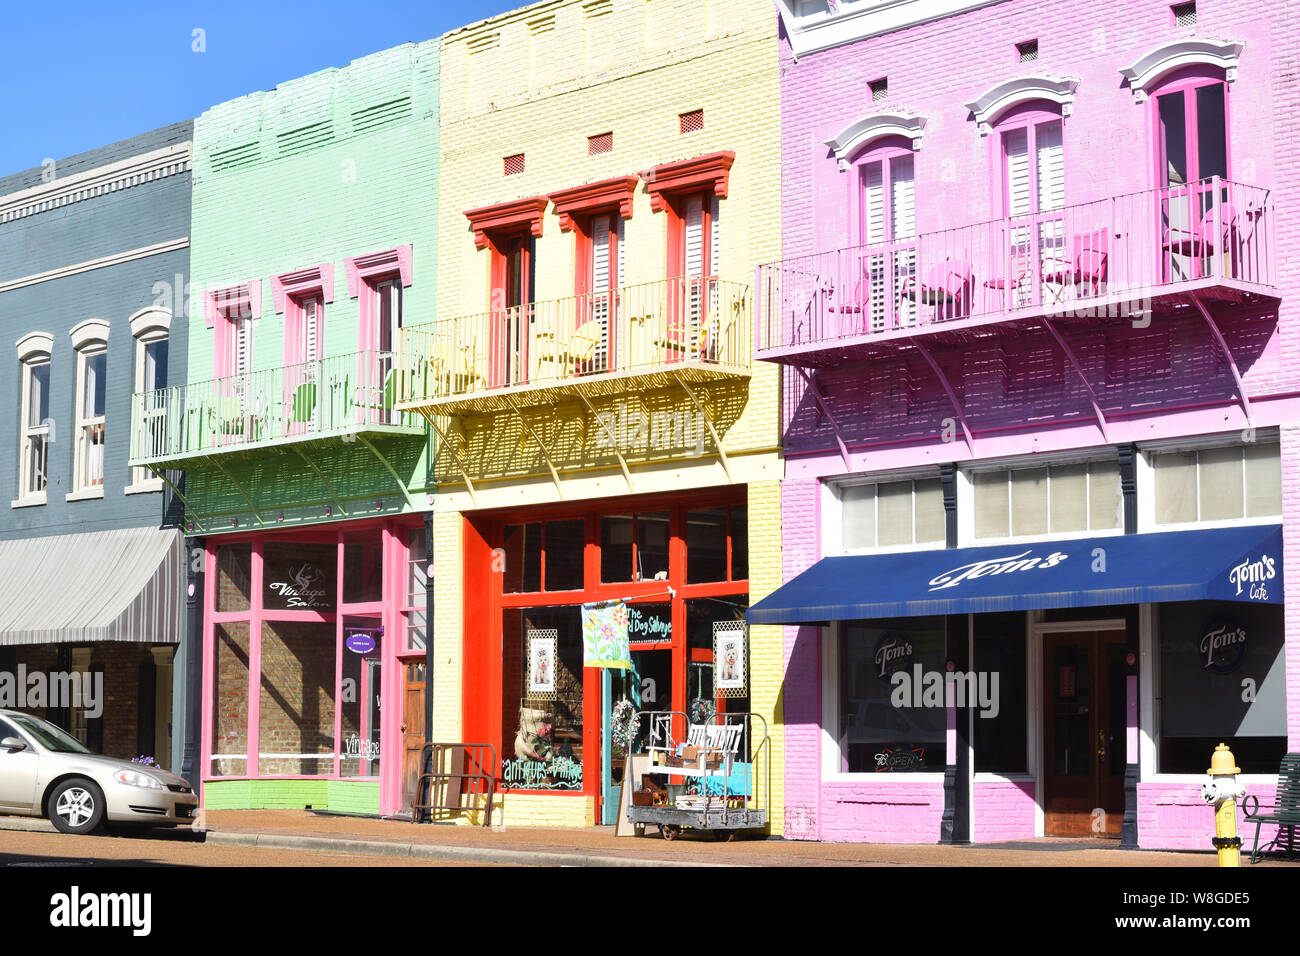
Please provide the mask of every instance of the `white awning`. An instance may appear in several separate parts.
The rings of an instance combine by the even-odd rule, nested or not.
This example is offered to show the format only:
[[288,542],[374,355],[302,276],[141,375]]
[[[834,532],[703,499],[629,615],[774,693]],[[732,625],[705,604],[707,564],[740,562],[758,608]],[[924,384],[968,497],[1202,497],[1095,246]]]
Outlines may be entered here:
[[183,618],[184,557],[183,534],[178,530],[150,528],[91,532],[47,537],[0,541],[0,645],[101,642],[179,643]]

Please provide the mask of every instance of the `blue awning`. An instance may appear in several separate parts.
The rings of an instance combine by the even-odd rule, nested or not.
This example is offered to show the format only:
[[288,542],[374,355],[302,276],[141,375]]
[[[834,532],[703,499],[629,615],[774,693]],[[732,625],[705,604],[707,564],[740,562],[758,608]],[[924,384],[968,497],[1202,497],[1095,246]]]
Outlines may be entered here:
[[1282,604],[1282,537],[1280,524],[1118,536],[901,553],[826,557],[747,610],[749,624],[797,624],[862,619],[1203,600]]

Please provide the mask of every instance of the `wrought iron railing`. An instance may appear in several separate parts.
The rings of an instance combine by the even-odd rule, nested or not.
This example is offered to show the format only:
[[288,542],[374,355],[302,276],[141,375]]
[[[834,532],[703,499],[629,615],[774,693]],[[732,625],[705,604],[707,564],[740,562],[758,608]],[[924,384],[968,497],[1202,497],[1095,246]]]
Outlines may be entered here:
[[1268,189],[1212,178],[1193,183],[1123,195],[1026,216],[998,219],[876,244],[860,245],[761,265],[756,272],[755,336],[756,356],[762,358],[941,323],[1003,315],[1083,313],[1188,287],[1227,280],[1265,288],[1273,285],[1273,216]]
[[688,364],[741,372],[749,368],[752,324],[749,286],[710,277],[682,277],[446,319],[402,330],[401,363],[410,373],[402,400],[413,404],[486,394],[531,386],[552,386],[604,376],[668,371]]
[[392,353],[365,351],[134,394],[132,401],[131,464],[141,464],[270,444],[348,434],[380,426],[415,426],[419,421],[395,407],[405,376]]

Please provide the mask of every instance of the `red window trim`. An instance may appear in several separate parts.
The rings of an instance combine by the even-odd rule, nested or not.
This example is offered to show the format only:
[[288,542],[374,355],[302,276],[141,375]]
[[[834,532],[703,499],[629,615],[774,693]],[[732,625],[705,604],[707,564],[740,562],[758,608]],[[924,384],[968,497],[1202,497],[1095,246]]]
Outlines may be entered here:
[[543,233],[543,215],[551,200],[546,196],[534,196],[500,204],[468,210],[464,212],[474,233],[474,243],[477,250],[488,247],[490,233],[511,234],[526,231],[539,238]]
[[729,186],[729,173],[736,154],[731,151],[722,151],[687,160],[661,164],[653,168],[644,175],[651,201],[651,210],[661,212],[669,208],[669,200],[685,194],[710,191],[720,199],[727,197]]
[[559,226],[562,232],[572,231],[577,224],[575,220],[615,210],[624,220],[632,217],[634,193],[640,178],[634,176],[614,178],[550,193],[549,200],[554,203],[559,219]]

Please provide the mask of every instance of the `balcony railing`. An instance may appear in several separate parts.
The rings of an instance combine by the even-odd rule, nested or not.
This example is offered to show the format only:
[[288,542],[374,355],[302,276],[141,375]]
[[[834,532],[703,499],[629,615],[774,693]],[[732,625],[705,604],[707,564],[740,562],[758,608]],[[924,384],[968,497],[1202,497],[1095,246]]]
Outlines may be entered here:
[[291,442],[338,438],[365,432],[423,433],[423,423],[395,407],[401,374],[391,353],[364,351],[314,361],[134,394],[132,401],[131,465],[166,464],[190,458],[269,447]]
[[758,268],[755,341],[757,358],[787,360],[822,349],[908,335],[946,325],[973,324],[1036,315],[1105,315],[1110,308],[1137,308],[1170,293],[1227,287],[1240,292],[1263,292],[1273,285],[1272,209],[1267,189],[1213,178],[1189,184],[1129,194],[1027,216],[1000,219],[873,245],[863,245],[771,263]]
[[696,379],[749,374],[752,323],[749,286],[710,277],[683,277],[608,291],[539,302],[407,328],[402,331],[401,365],[406,371],[401,407],[441,411],[448,414],[547,402],[560,393],[588,384],[673,372]]

